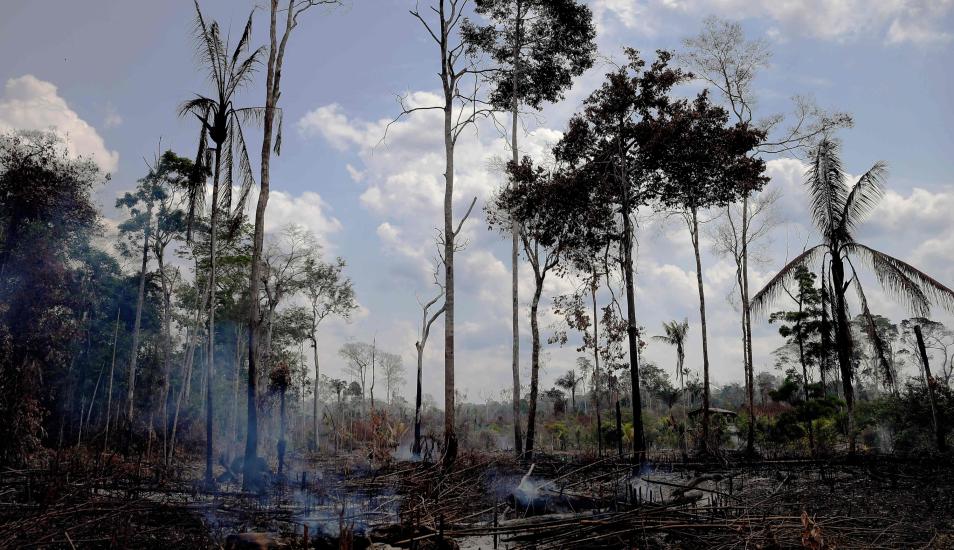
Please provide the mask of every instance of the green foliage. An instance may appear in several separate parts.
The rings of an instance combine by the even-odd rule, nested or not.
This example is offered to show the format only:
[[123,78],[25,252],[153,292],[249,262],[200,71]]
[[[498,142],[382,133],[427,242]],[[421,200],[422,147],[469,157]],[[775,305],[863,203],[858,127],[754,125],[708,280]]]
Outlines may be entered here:
[[[885,426],[889,439],[886,443],[891,451],[906,453],[936,452],[936,442],[930,404],[925,386],[919,382],[909,382],[897,396],[893,394],[877,400],[860,403],[856,414],[859,427],[873,430],[879,426]],[[954,391],[943,385],[936,385],[935,390],[938,420],[947,439],[954,424]]]
[[66,391],[72,379],[71,357],[82,350],[84,332],[90,329],[89,315],[100,307],[96,296],[88,291],[101,286],[109,271],[99,272],[98,266],[116,267],[100,254],[91,252],[89,242],[95,230],[98,216],[90,196],[93,188],[104,180],[92,161],[70,159],[62,142],[53,134],[32,132],[0,135],[0,237],[0,419],[0,463],[20,462],[38,450],[44,436],[50,434],[49,413],[67,406]]

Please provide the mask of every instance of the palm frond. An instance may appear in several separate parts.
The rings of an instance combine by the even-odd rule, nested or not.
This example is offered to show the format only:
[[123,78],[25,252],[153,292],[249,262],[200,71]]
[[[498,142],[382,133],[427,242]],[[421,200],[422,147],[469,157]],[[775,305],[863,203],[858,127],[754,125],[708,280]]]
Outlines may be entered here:
[[234,156],[233,137],[234,129],[230,124],[227,129],[226,139],[222,146],[220,174],[219,175],[219,192],[217,208],[221,211],[228,212],[231,210],[232,198],[232,192],[234,177]]
[[207,118],[207,115],[212,112],[215,106],[215,101],[204,96],[198,95],[194,98],[186,101],[180,104],[178,111],[179,116],[185,116],[191,113],[199,117],[200,119]]
[[196,53],[202,61],[202,65],[208,70],[210,79],[219,87],[222,82],[221,58],[219,54],[221,50],[217,24],[213,23],[211,28],[206,22],[199,6],[198,0],[194,0],[196,12],[196,17],[194,27],[194,36]]
[[[873,316],[869,308],[865,294],[856,272],[852,280],[862,309],[861,315],[864,321],[865,332],[871,343],[874,348],[875,354],[882,371],[881,374],[886,384],[890,385],[894,385],[894,377],[886,353],[886,345],[879,332]],[[852,270],[854,273],[854,266]]]
[[234,69],[239,58],[248,47],[249,41],[251,36],[254,11],[250,13],[250,14],[239,40],[233,53],[229,67],[230,71],[234,73]]
[[201,218],[204,213],[207,169],[205,159],[207,155],[207,128],[204,123],[201,128],[197,148],[196,159],[193,165],[193,171],[189,176],[186,197],[187,223],[186,238],[187,242],[191,242],[194,223],[196,218]]
[[230,71],[228,83],[225,87],[225,97],[232,97],[236,91],[250,82],[261,57],[265,50],[264,47],[260,47],[241,63],[237,67],[233,66]]
[[834,316],[831,310],[831,291],[827,275],[827,269],[823,268],[821,271],[821,315],[820,338],[822,349],[824,353],[819,364],[820,372],[823,374],[830,370],[830,355],[828,350],[833,350],[833,325],[832,320]]
[[848,195],[842,212],[839,230],[846,236],[873,211],[884,194],[884,181],[887,175],[887,167],[886,163],[879,161],[864,174],[859,179],[854,185]]
[[859,243],[846,244],[846,250],[856,254],[865,261],[869,262],[879,281],[886,290],[901,299],[915,316],[928,316],[931,303],[939,305],[947,311],[954,311],[954,291],[910,264]]
[[241,122],[246,123],[250,122],[258,125],[263,122],[267,108],[265,107],[243,107],[241,108],[237,108],[232,111],[234,114]]
[[839,155],[839,146],[837,141],[827,138],[820,141],[813,151],[813,160],[806,175],[806,181],[811,197],[811,207],[814,224],[826,239],[830,237],[840,225],[840,215],[847,199],[847,191],[844,182],[844,175]]
[[[230,219],[229,226],[229,239],[233,238],[241,226],[249,194],[255,183],[253,172],[247,149],[241,124],[237,119],[231,126],[234,130],[231,147],[239,157],[238,174],[240,178],[240,183],[238,191],[238,198],[230,208],[225,210]],[[233,182],[230,177],[229,185],[231,197],[231,189]]]
[[773,304],[778,297],[782,294],[786,284],[792,280],[798,267],[812,262],[826,251],[826,245],[817,245],[806,250],[783,267],[750,301],[750,309],[755,316],[763,315],[765,310]]

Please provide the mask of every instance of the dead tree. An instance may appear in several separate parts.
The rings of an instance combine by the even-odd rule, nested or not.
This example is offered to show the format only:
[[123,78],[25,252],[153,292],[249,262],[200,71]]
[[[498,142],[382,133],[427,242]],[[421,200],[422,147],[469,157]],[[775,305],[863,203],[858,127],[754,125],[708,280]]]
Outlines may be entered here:
[[[422,25],[437,46],[440,65],[439,75],[443,101],[440,105],[413,106],[408,104],[406,95],[400,98],[402,110],[394,122],[405,116],[419,111],[430,110],[442,110],[445,166],[445,187],[443,209],[443,228],[442,233],[445,296],[444,359],[445,381],[444,402],[444,466],[450,466],[456,460],[458,444],[455,428],[455,347],[454,332],[455,312],[454,255],[457,250],[456,239],[466,218],[473,206],[473,202],[464,217],[455,226],[453,210],[454,170],[455,147],[463,131],[481,118],[491,116],[495,108],[477,98],[478,76],[482,73],[468,56],[468,45],[457,36],[469,0],[434,0],[434,5],[428,7],[437,19],[430,23],[417,7],[409,11]],[[473,77],[473,88],[466,91],[461,87],[469,77]]]
[[421,453],[421,423],[423,358],[426,342],[428,338],[431,326],[444,312],[445,308],[443,303],[439,309],[429,316],[429,311],[444,295],[444,289],[439,280],[436,269],[434,275],[434,283],[439,290],[436,296],[427,302],[422,304],[422,320],[420,338],[415,344],[417,352],[417,370],[414,427],[414,441],[412,449],[413,456],[419,457]]
[[[279,155],[281,143],[281,126],[280,117],[278,132],[273,136],[276,114],[280,114],[278,105],[283,62],[287,44],[292,31],[297,27],[299,17],[310,8],[322,5],[327,6],[340,4],[340,0],[288,0],[283,9],[279,0],[270,0],[269,5],[270,18],[268,56],[266,68],[266,102],[262,113],[263,129],[260,174],[260,190],[255,213],[252,259],[250,273],[250,296],[258,296],[264,238],[264,224],[270,186],[270,163],[272,149]],[[257,484],[254,466],[257,457],[258,427],[256,403],[256,376],[260,306],[258,299],[251,299],[248,319],[249,359],[247,398],[247,434],[245,454],[245,469],[243,475],[243,489],[249,489]],[[282,11],[285,21],[279,38],[278,18]]]

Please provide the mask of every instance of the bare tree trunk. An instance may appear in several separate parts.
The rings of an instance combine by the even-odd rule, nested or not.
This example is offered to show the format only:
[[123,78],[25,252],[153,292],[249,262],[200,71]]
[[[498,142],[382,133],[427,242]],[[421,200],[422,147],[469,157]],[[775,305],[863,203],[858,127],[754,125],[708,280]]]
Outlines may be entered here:
[[230,414],[231,418],[231,431],[229,445],[230,454],[234,447],[238,442],[238,401],[240,370],[240,366],[242,361],[242,344],[243,340],[241,330],[241,325],[235,323],[234,334],[235,343],[234,358],[234,367],[231,410]]
[[148,202],[147,209],[146,225],[144,229],[144,239],[136,310],[127,381],[127,408],[126,419],[130,433],[133,428],[134,400],[140,331],[142,311],[144,299],[146,274],[151,226],[152,202]]
[[920,325],[915,325],[914,330],[916,337],[918,347],[924,369],[925,383],[928,395],[932,418],[932,422],[936,438],[936,447],[939,452],[944,452],[947,448],[945,437],[945,431],[940,419],[938,418],[935,392],[935,388],[937,384],[936,380],[932,375]]
[[312,336],[313,360],[315,368],[314,395],[312,411],[313,421],[314,451],[320,451],[318,415],[319,385],[319,378],[320,374],[317,347],[317,337],[313,331]]
[[[797,342],[799,351],[799,358],[803,376],[803,393],[806,404],[809,402],[809,396],[807,368],[805,356],[804,343],[802,333],[802,326],[801,319],[803,311],[803,303],[800,295],[798,304],[799,320],[796,325]],[[812,419],[807,420],[808,428],[810,455],[815,456],[815,446],[813,424]]]
[[120,315],[120,307],[117,305],[117,310],[112,349],[112,357],[110,369],[107,398],[107,405],[105,419],[105,433],[103,450],[105,451],[108,445],[109,435],[109,428],[111,420],[111,406],[113,391],[114,372],[115,368],[118,334]]
[[593,311],[594,365],[594,381],[595,404],[596,418],[596,434],[598,446],[598,456],[602,457],[603,452],[602,437],[602,427],[601,423],[599,373],[599,341],[598,330],[599,320],[596,297],[596,292],[597,286],[595,272],[593,275],[593,282],[591,285],[591,295]]
[[690,220],[690,228],[695,259],[697,280],[699,295],[703,359],[703,432],[702,436],[704,449],[708,451],[710,447],[709,437],[710,433],[710,389],[709,366],[707,334],[706,312],[699,239],[698,213],[696,208],[692,207],[689,212]]
[[221,144],[217,144],[215,152],[215,164],[212,194],[210,229],[210,256],[208,300],[208,326],[206,380],[206,432],[205,483],[210,486],[214,483],[212,468],[213,440],[213,421],[214,411],[213,392],[215,332],[216,284],[216,256],[219,182],[221,155]]
[[286,447],[286,397],[287,387],[283,385],[280,391],[280,433],[277,445],[278,467],[278,475],[281,476],[284,474],[284,462]]
[[[96,398],[105,368],[105,363],[100,371],[91,396],[88,411],[85,416],[85,422],[88,430]],[[82,435],[83,427],[83,422],[82,411],[81,409],[80,432]],[[78,442],[80,444],[82,438],[80,434]]]
[[422,376],[423,354],[424,348],[423,343],[419,342],[415,346],[417,350],[417,366],[416,389],[415,407],[414,428],[414,439],[412,449],[412,455],[419,458],[421,451],[421,417],[422,395]]
[[745,373],[749,420],[747,431],[746,446],[746,452],[748,456],[755,456],[755,430],[756,422],[754,404],[754,365],[752,341],[751,309],[749,295],[748,262],[748,236],[750,219],[749,212],[749,195],[747,194],[743,197],[742,210],[741,271],[740,290],[742,299],[743,327],[744,367]]
[[538,307],[543,288],[543,277],[536,274],[534,295],[531,302],[530,317],[532,341],[531,356],[531,374],[528,417],[526,439],[525,456],[527,460],[532,460],[533,456],[539,383],[539,357],[541,348],[538,321]]
[[[514,225],[511,229],[512,305],[512,356],[514,447],[515,455],[519,458],[522,454],[522,438],[520,422],[520,377],[519,354],[519,289],[518,280],[519,248],[518,244],[519,236],[519,228]],[[512,124],[512,159],[515,166],[519,164],[518,134],[519,114],[519,72],[520,60],[521,2],[518,0],[515,21],[516,33],[512,55],[514,65],[512,86],[513,90],[511,110]]]
[[374,395],[376,363],[375,364],[376,354],[376,338],[372,344],[371,367],[371,382],[369,394],[370,394],[370,398],[371,410],[374,411],[375,405]]
[[161,249],[156,251],[163,296],[163,333],[162,337],[163,349],[163,378],[161,396],[160,416],[162,423],[163,447],[163,457],[165,458],[168,454],[167,448],[168,444],[168,402],[171,385],[171,364],[172,358],[171,329],[171,319],[172,315],[171,296],[172,290],[169,283],[166,279],[165,272],[164,258]]
[[627,314],[627,327],[629,351],[634,433],[632,444],[633,454],[633,461],[641,463],[645,460],[645,447],[644,430],[641,415],[641,399],[639,377],[639,337],[636,318],[634,272],[632,252],[633,246],[633,233],[629,193],[628,178],[626,174],[626,162],[624,158],[622,162],[623,168],[622,186],[623,192],[623,267],[626,290]]
[[[198,335],[202,314],[203,304],[203,300],[199,300],[193,324],[189,338],[183,371],[183,380],[177,397],[170,438],[170,444],[168,450],[170,460],[174,457],[176,436],[181,406],[184,398],[188,401],[193,373],[193,369],[195,352],[198,342]],[[200,292],[199,295],[204,296],[206,292]]]
[[623,455],[623,438],[622,423],[621,410],[619,397],[618,394],[615,403],[615,418],[616,422],[617,438],[618,455],[621,459]]
[[[455,340],[454,336],[455,306],[454,266],[455,238],[453,223],[454,153],[453,118],[453,89],[447,88],[445,92],[444,120],[445,171],[444,224],[445,308],[444,339],[444,373],[445,377],[444,400],[444,450],[443,463],[447,468],[457,460],[458,444],[455,427]],[[447,35],[450,31],[445,28],[441,31],[445,39],[441,42],[442,64],[442,74],[446,83],[450,83],[447,64]],[[441,25],[446,27],[448,23],[441,14]],[[443,13],[443,3],[441,9]]]
[[[852,380],[853,376],[851,362],[851,354],[852,344],[847,315],[847,306],[845,296],[846,289],[844,267],[840,255],[831,259],[832,278],[836,315],[836,342],[843,390],[848,416],[848,431],[849,455],[855,455],[856,445],[855,420],[853,415],[854,407],[854,394]],[[841,248],[836,246],[829,249],[837,250]]]
[[[258,430],[257,407],[257,389],[258,337],[260,309],[259,291],[260,287],[262,253],[264,240],[264,223],[270,188],[270,159],[273,141],[272,133],[280,78],[281,61],[277,49],[277,16],[279,9],[278,0],[270,0],[269,55],[266,74],[266,101],[263,122],[263,137],[261,155],[260,190],[256,208],[254,228],[252,259],[250,274],[250,308],[248,322],[248,373],[247,396],[247,428],[243,482],[243,490],[250,490],[258,485],[257,473],[254,467],[257,457]],[[287,15],[286,31],[282,41],[282,49],[289,34],[294,11],[288,8]]]

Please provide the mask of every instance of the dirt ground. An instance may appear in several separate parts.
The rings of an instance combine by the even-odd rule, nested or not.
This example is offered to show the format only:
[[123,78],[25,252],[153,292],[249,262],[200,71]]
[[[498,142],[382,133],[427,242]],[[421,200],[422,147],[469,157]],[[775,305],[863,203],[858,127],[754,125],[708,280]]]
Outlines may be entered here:
[[845,458],[688,462],[660,454],[638,468],[621,459],[566,454],[541,456],[528,465],[501,453],[464,454],[450,472],[432,463],[399,461],[374,465],[358,454],[293,456],[282,479],[272,475],[266,493],[244,494],[235,480],[222,482],[215,493],[201,491],[196,481],[201,471],[198,460],[176,468],[161,468],[111,455],[71,452],[33,468],[0,470],[0,548],[343,548],[504,548],[954,548],[954,469],[949,458],[918,459],[871,455],[849,461]]

